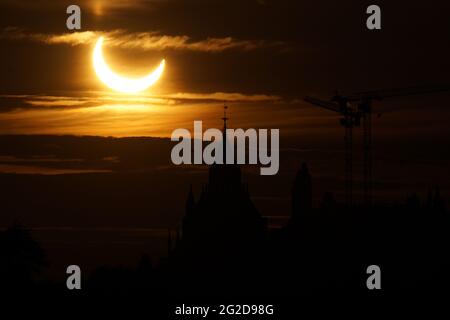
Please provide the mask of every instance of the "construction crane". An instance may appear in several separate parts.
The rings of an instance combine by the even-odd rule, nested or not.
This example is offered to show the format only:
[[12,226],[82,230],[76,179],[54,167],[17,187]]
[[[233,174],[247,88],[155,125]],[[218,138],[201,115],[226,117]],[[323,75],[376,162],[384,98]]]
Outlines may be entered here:
[[[360,126],[360,120],[363,119],[363,180],[364,204],[369,207],[372,203],[372,110],[373,101],[379,101],[391,98],[450,91],[450,86],[429,86],[425,87],[412,87],[406,88],[385,90],[361,92],[348,97],[337,94],[329,101],[325,101],[310,97],[305,97],[305,101],[338,113],[345,117],[341,119],[341,123],[345,128],[345,161],[346,183],[345,191],[346,193],[346,202],[348,206],[352,205],[352,143],[352,128],[355,126]],[[353,110],[352,103],[357,103],[357,108]]]
[[342,117],[340,120],[341,125],[345,127],[345,199],[348,206],[352,206],[353,184],[353,158],[352,154],[353,144],[353,127],[359,126],[361,117],[359,112],[355,112],[349,104],[347,98],[336,94],[332,101],[326,101],[311,97],[305,97],[305,101],[315,105],[340,114]]

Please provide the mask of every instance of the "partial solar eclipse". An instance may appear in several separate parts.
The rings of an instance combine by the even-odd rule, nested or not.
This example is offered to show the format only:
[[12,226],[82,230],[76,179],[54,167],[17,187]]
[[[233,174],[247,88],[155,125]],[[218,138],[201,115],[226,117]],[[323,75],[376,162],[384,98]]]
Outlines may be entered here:
[[96,43],[93,55],[93,63],[96,74],[102,82],[110,88],[118,92],[131,94],[141,92],[147,89],[158,81],[164,71],[165,65],[165,60],[163,59],[157,69],[156,69],[148,75],[141,78],[134,78],[132,79],[120,76],[113,71],[107,64],[104,59],[102,49],[104,38],[100,37]]

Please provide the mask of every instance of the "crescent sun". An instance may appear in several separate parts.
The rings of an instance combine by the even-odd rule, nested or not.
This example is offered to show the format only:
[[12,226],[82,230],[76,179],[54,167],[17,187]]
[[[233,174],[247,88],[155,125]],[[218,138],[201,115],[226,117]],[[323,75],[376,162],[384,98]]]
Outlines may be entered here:
[[110,68],[104,60],[102,48],[104,38],[100,37],[96,43],[93,55],[93,64],[96,74],[103,83],[112,89],[124,93],[137,93],[147,89],[158,81],[164,71],[165,65],[165,60],[163,59],[157,69],[156,69],[146,76],[132,79],[123,77],[117,74],[112,70]]

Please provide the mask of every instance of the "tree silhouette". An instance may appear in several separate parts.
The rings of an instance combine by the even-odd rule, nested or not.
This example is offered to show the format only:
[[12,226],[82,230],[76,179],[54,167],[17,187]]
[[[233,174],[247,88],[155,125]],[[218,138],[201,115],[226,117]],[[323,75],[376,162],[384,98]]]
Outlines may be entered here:
[[31,287],[36,284],[36,277],[46,265],[45,255],[43,250],[40,246],[31,236],[29,232],[17,224],[0,233],[0,287],[5,290],[19,290]]

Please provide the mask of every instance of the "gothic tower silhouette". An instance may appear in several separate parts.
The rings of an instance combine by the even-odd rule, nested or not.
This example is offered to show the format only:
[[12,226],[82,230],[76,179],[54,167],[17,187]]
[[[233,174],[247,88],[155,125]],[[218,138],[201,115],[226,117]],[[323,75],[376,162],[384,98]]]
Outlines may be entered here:
[[[218,255],[231,254],[235,255],[241,252],[255,251],[255,247],[259,246],[264,242],[267,231],[267,222],[259,213],[250,198],[247,185],[241,181],[242,177],[240,166],[235,164],[216,164],[209,166],[208,184],[204,185],[199,198],[195,201],[192,188],[189,192],[186,203],[186,212],[182,222],[181,231],[181,238],[174,250],[174,254],[183,255],[187,254],[191,257],[205,255],[213,258],[216,252]],[[226,141],[227,118],[226,113],[222,119],[224,123],[223,130],[223,141]],[[225,142],[224,144],[224,153],[226,157]]]
[[295,178],[291,192],[292,202],[292,219],[294,220],[298,219],[303,214],[311,212],[312,208],[312,182],[311,176],[307,167],[306,163],[302,163],[301,167],[298,171]]

